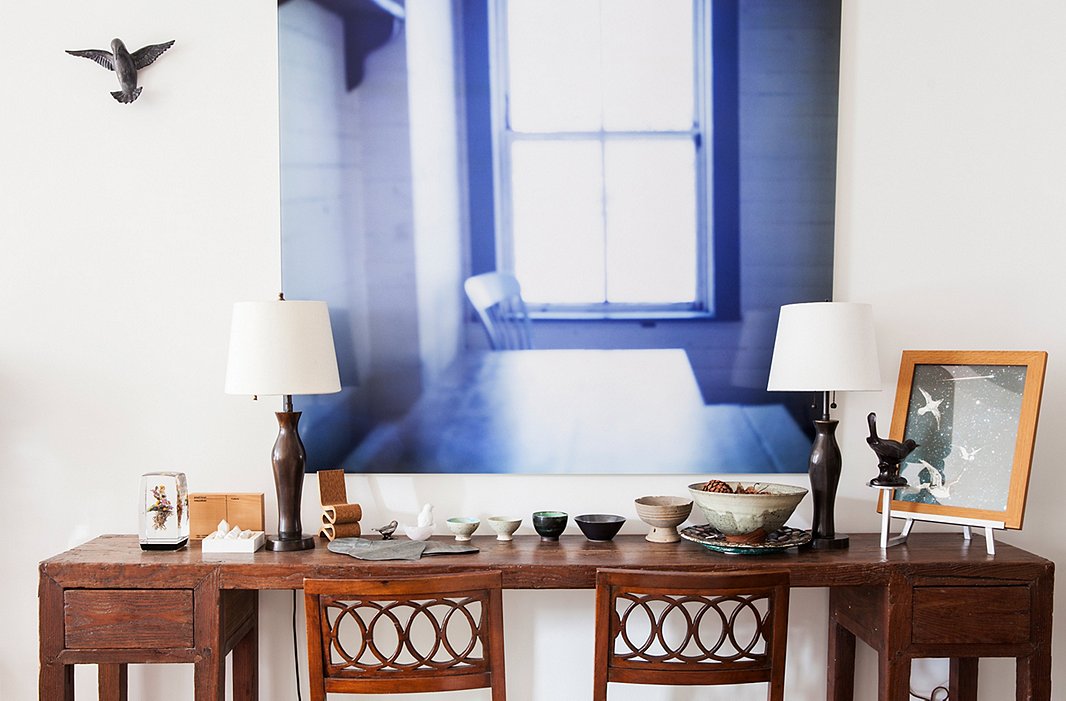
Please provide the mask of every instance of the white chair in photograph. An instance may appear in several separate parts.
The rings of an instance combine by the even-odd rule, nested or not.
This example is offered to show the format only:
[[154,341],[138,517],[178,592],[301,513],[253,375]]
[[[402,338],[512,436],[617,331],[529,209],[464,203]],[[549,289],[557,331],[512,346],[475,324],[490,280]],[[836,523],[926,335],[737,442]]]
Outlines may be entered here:
[[527,350],[532,348],[531,324],[526,306],[522,298],[520,285],[513,275],[497,272],[492,272],[469,277],[463,285],[467,296],[476,311],[488,337],[490,347],[494,350]]

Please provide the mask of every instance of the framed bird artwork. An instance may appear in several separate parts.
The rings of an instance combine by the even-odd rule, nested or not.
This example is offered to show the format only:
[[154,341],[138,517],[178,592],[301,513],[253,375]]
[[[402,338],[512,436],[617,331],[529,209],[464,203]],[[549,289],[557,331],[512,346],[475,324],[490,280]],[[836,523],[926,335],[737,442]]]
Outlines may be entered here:
[[990,522],[1003,525],[997,527],[1019,529],[1022,525],[1047,357],[1044,351],[907,351],[902,354],[890,439],[917,444],[903,459],[900,473],[908,485],[896,490],[890,507],[895,517],[965,524],[968,520],[983,526]]

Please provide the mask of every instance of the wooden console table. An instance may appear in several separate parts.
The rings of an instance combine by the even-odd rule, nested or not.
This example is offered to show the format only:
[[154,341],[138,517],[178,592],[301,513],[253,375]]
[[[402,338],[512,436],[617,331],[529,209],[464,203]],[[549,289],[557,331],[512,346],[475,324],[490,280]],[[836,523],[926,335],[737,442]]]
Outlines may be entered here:
[[879,651],[879,701],[907,701],[911,658],[951,657],[951,701],[977,701],[977,660],[981,657],[1016,657],[1018,701],[1051,701],[1051,623],[1054,565],[1048,560],[1002,543],[994,556],[952,534],[912,534],[907,545],[880,550],[877,534],[852,535],[850,550],[797,552],[763,557],[732,557],[712,553],[693,543],[650,544],[640,536],[621,536],[608,543],[593,543],[579,536],[564,536],[558,543],[542,543],[534,536],[521,536],[508,544],[485,536],[473,538],[479,554],[430,557],[416,562],[365,562],[332,553],[322,546],[303,552],[260,552],[253,555],[203,555],[197,545],[177,552],[142,552],[134,536],[104,536],[40,563],[40,700],[74,700],[73,664],[100,664],[100,701],[124,700],[127,663],[193,663],[196,701],[224,700],[225,655],[234,651],[234,701],[252,701],[258,698],[257,590],[301,588],[304,577],[390,576],[458,572],[481,568],[502,569],[506,589],[593,589],[598,567],[675,570],[686,572],[788,569],[794,587],[830,587],[828,701],[852,700],[856,635]]

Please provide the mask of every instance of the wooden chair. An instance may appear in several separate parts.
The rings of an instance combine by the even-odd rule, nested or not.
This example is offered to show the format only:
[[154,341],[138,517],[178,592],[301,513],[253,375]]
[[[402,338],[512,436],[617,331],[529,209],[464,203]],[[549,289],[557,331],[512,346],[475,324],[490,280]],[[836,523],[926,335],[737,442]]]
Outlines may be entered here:
[[398,578],[384,580],[304,579],[311,701],[324,701],[327,692],[377,694],[447,691],[490,687],[492,701],[505,701],[502,595],[502,576],[499,570],[450,575]]
[[468,299],[476,310],[486,332],[492,350],[524,350],[532,348],[531,324],[526,306],[522,298],[520,286],[517,280],[513,275],[497,272],[492,272],[470,277],[465,281],[464,286]]
[[789,593],[788,572],[706,574],[604,569],[597,572],[596,601],[596,640],[593,701],[606,701],[608,682],[666,685],[712,685],[769,682],[768,701],[783,701]]

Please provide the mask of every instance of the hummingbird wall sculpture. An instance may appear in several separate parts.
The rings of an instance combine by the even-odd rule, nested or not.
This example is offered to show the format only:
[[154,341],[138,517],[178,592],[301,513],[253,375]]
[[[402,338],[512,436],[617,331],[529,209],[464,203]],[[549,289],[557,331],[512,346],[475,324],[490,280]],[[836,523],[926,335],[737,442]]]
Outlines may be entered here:
[[121,89],[110,93],[116,101],[126,104],[131,103],[138,98],[142,90],[137,84],[138,71],[150,65],[174,44],[173,40],[160,44],[145,46],[131,54],[120,39],[116,38],[111,41],[111,51],[93,49],[83,50],[67,50],[68,54],[92,60],[101,66],[116,73]]

